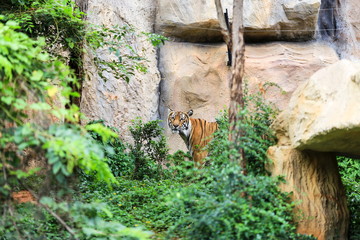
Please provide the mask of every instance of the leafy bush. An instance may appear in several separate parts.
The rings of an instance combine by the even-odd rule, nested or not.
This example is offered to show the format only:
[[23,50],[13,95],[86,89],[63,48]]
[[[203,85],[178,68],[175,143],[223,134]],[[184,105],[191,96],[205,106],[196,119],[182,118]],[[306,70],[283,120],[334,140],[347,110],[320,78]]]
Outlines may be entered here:
[[[128,148],[128,144],[123,143],[119,137],[109,139],[104,142],[100,135],[93,131],[90,131],[90,134],[95,141],[102,145],[105,153],[105,157],[110,168],[114,176],[118,177],[123,176],[131,175],[134,171],[134,160],[129,153]],[[100,125],[109,130],[109,131],[118,132],[117,128],[106,126],[103,120],[98,120],[96,121],[90,121],[90,126],[94,124]]]
[[86,182],[80,184],[81,195],[78,197],[83,201],[93,201],[95,200],[105,202],[107,203],[112,214],[112,216],[108,216],[105,218],[109,221],[118,221],[123,223],[127,226],[137,227],[142,226],[157,232],[163,231],[173,224],[173,219],[176,214],[167,214],[170,212],[177,213],[178,211],[170,206],[166,205],[164,196],[172,189],[178,188],[182,184],[178,182],[170,180],[159,180],[155,179],[135,180],[121,177],[118,184],[111,189],[105,188],[103,184]]
[[348,207],[350,211],[349,239],[352,240],[360,239],[360,159],[352,159],[344,157],[337,157],[338,161],[341,178],[344,185],[347,197]]
[[[241,174],[241,170],[239,166],[232,164],[226,164],[223,168],[212,171],[207,176],[207,180],[179,190],[173,194],[169,203],[173,207],[186,214],[176,222],[170,231],[170,236],[177,236],[187,239],[298,239],[292,219],[291,213],[293,206],[289,201],[289,195],[280,191],[277,186],[280,180],[264,176],[246,176]],[[199,184],[205,186],[199,188]]]
[[262,175],[268,174],[265,167],[269,160],[266,152],[268,148],[276,143],[275,137],[270,127],[271,123],[275,118],[277,111],[271,104],[265,103],[260,93],[256,94],[249,94],[246,89],[244,97],[245,108],[238,113],[242,121],[236,122],[236,129],[245,133],[235,142],[229,141],[229,127],[230,125],[227,111],[224,111],[220,117],[217,120],[219,127],[218,131],[214,133],[214,138],[210,143],[208,147],[210,152],[209,161],[212,164],[219,164],[228,163],[232,159],[237,159],[240,157],[238,151],[239,148],[243,148],[248,163],[247,170],[249,174]]
[[[80,168],[87,173],[94,172],[97,179],[105,182],[109,185],[117,182],[105,160],[104,148],[92,139],[88,131],[96,132],[103,142],[111,141],[117,134],[98,124],[89,125],[84,128],[76,124],[82,116],[77,106],[71,103],[70,98],[80,96],[73,91],[72,86],[79,84],[73,73],[67,65],[52,57],[43,50],[45,43],[44,39],[33,40],[19,30],[18,24],[10,20],[4,24],[0,22],[0,73],[2,77],[0,85],[0,108],[4,111],[0,111],[0,154],[1,158],[0,185],[1,219],[0,236],[18,236],[18,238],[39,239],[40,235],[33,229],[33,225],[23,223],[30,222],[29,216],[23,217],[21,209],[16,212],[10,193],[21,187],[30,191],[35,198],[41,202],[39,206],[54,218],[66,229],[68,233],[59,232],[58,238],[70,236],[101,237],[107,236],[107,239],[122,239],[126,236],[144,239],[149,236],[138,229],[133,231],[115,222],[109,223],[102,220],[101,216],[92,214],[93,219],[85,214],[97,208],[96,204],[84,205],[70,201],[69,195],[74,177],[75,169]],[[48,170],[46,184],[51,185],[52,192],[46,188],[42,192],[57,199],[68,199],[67,204],[44,198],[32,191],[27,183],[26,179],[33,176],[39,169],[24,171],[23,162],[28,151],[36,152],[37,157],[47,161]],[[46,119],[42,124],[25,123],[27,112]],[[49,124],[51,119],[59,122],[66,120],[67,124]]]
[[[129,128],[133,138],[133,143],[123,143],[119,138],[115,139],[111,139],[111,141],[102,141],[98,134],[93,132],[91,134],[94,139],[103,146],[107,160],[112,172],[116,176],[131,176],[131,178],[139,180],[146,178],[154,178],[159,179],[164,178],[167,171],[163,167],[165,166],[168,156],[168,149],[163,129],[159,124],[160,120],[150,121],[145,123],[139,118],[132,121],[132,124]],[[118,131],[112,127],[105,127],[102,120],[101,120],[91,122],[91,124],[100,124],[106,128]]]
[[[209,151],[208,160],[211,166],[201,170],[191,178],[192,184],[172,192],[167,203],[182,214],[173,215],[178,216],[174,224],[169,230],[169,238],[198,239],[313,239],[312,237],[296,234],[296,225],[293,221],[292,212],[294,205],[290,200],[289,194],[281,192],[278,187],[282,179],[274,179],[267,175],[265,168],[267,162],[266,149],[275,143],[275,139],[269,127],[276,111],[262,100],[260,95],[245,95],[245,104],[246,108],[239,112],[243,120],[236,125],[237,130],[241,130],[244,134],[238,143],[229,141],[229,125],[227,111],[218,119],[219,128],[208,147]],[[248,176],[243,175],[240,167],[231,160],[239,157],[238,147],[243,147],[248,163]]]
[[163,170],[163,166],[165,163],[168,154],[168,150],[165,136],[164,135],[163,130],[160,126],[158,120],[143,123],[141,119],[137,118],[139,119],[134,120],[132,126],[130,126],[130,131],[134,140],[134,144],[130,146],[130,150],[131,154],[134,159],[135,166],[133,176],[134,179],[143,179],[147,177],[161,177],[164,172]]

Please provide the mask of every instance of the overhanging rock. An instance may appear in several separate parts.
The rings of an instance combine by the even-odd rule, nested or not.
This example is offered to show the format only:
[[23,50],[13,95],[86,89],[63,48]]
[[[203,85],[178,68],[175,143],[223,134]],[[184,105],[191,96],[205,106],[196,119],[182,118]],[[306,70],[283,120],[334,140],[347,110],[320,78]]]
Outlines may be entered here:
[[360,155],[360,106],[359,102],[360,96],[360,62],[353,62],[346,60],[342,60],[316,72],[312,77],[295,91],[290,101],[288,109],[282,113],[278,121],[283,123],[282,129],[288,132],[289,139],[292,147],[301,150],[311,150],[323,152],[335,152]]

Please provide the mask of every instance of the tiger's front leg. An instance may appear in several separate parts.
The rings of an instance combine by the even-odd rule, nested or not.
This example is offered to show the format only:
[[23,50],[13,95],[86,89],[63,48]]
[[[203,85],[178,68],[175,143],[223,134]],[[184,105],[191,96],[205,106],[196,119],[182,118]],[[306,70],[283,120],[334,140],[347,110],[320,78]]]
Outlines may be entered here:
[[196,168],[197,167],[199,169],[203,168],[205,162],[205,158],[207,155],[208,154],[207,151],[194,151],[193,154],[193,160]]

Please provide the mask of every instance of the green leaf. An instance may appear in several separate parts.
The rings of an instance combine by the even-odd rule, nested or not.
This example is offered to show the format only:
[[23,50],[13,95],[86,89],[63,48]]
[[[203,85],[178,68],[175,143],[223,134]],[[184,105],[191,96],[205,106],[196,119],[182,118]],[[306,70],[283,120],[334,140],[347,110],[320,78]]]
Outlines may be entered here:
[[39,103],[34,103],[29,106],[31,108],[29,109],[36,110],[50,110],[51,108],[52,107],[48,104],[44,102],[37,102]]
[[1,101],[9,105],[13,102],[14,98],[11,96],[2,96],[1,99]]
[[63,165],[59,160],[58,162],[57,162],[53,165],[53,169],[52,169],[54,174],[57,174]]
[[103,232],[97,230],[93,228],[85,227],[83,227],[82,230],[85,235],[90,236],[94,236],[94,235],[96,236],[103,235]]
[[48,158],[48,163],[52,165],[61,160],[56,156],[51,156],[53,157]]
[[23,99],[19,98],[17,99],[16,100],[14,104],[15,108],[19,109],[17,110],[21,110],[25,109],[25,108],[27,104]]
[[68,168],[64,165],[62,165],[61,170],[63,174],[63,175],[68,176],[72,175],[71,174],[71,172],[66,169]]
[[33,81],[40,81],[42,78],[44,74],[43,71],[38,70],[34,70],[36,71],[33,71],[31,77],[29,78]]

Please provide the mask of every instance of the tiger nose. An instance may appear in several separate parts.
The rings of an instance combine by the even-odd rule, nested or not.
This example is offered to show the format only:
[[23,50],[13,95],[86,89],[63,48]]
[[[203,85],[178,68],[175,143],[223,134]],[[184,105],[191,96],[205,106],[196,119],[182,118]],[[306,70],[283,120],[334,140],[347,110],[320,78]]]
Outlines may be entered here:
[[173,124],[174,129],[175,128],[178,128],[179,125],[177,124]]

